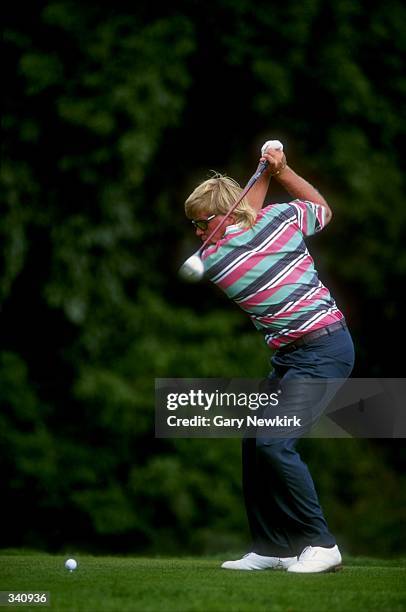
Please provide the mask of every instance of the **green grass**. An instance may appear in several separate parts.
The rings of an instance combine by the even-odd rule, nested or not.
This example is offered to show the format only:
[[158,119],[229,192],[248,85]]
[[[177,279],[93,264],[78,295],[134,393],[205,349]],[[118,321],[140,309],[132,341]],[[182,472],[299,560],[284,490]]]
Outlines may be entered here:
[[[79,562],[79,568],[70,574],[64,567],[66,556],[10,551],[0,553],[0,590],[47,591],[51,592],[51,606],[35,608],[56,611],[61,610],[95,612],[109,611],[216,612],[240,611],[255,612],[338,612],[405,611],[406,560],[379,560],[367,558],[346,558],[344,570],[335,574],[304,575],[300,576],[277,571],[244,572],[220,570],[218,558],[139,558],[112,556],[73,555]],[[34,609],[31,605],[23,609]]]

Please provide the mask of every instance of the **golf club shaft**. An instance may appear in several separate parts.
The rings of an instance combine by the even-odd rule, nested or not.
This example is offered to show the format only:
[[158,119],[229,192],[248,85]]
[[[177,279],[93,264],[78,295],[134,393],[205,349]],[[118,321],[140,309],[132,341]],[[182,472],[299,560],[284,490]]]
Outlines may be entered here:
[[225,215],[223,218],[209,235],[202,245],[198,251],[200,255],[204,249],[212,238],[230,216],[238,205],[243,199],[247,194],[252,187],[260,177],[269,164],[268,160],[259,163],[259,165],[257,170],[247,183],[243,191],[240,196]]

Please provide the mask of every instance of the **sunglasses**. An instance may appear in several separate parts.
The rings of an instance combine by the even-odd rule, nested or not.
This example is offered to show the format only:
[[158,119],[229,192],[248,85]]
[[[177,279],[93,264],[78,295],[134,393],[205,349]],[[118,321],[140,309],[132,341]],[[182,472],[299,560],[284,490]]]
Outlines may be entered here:
[[218,215],[212,214],[214,215],[210,215],[207,219],[201,219],[191,220],[192,225],[202,230],[203,231],[207,230],[209,222],[217,216]]

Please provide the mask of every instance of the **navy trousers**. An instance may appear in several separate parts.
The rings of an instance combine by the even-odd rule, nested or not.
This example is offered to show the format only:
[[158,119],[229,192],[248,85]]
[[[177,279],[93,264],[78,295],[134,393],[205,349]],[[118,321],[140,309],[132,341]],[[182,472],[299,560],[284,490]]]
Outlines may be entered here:
[[[242,454],[243,490],[246,509],[252,540],[251,551],[267,556],[289,557],[299,555],[307,545],[330,547],[335,545],[335,538],[330,532],[323,514],[309,469],[295,448],[299,437],[273,438],[263,437],[244,438]],[[329,379],[346,379],[350,374],[354,364],[354,347],[348,329],[340,329],[300,347],[289,353],[276,352],[271,359],[274,370],[269,377],[278,384],[286,384],[289,380],[306,378]],[[320,415],[332,396],[325,395],[325,404],[318,402],[317,414]]]

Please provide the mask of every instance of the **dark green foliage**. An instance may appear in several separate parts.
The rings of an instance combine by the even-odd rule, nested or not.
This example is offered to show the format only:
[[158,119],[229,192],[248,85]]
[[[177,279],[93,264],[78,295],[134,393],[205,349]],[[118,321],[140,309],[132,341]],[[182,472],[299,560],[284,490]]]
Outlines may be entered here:
[[[400,111],[405,85],[401,62],[405,9],[400,1],[365,6],[350,2],[288,1],[282,4],[219,0],[211,4],[179,2],[160,13],[156,8],[121,2],[108,9],[99,4],[59,0],[11,8],[4,29],[8,85],[4,96],[1,230],[2,270],[0,281],[4,328],[0,366],[2,494],[9,527],[3,542],[58,549],[68,543],[95,548],[156,551],[213,551],[245,545],[247,536],[240,486],[238,441],[154,440],[154,377],[260,377],[268,373],[268,350],[242,314],[209,285],[185,286],[176,277],[176,268],[195,247],[181,205],[192,188],[214,168],[246,181],[255,167],[259,145],[270,136],[284,140],[290,164],[315,183],[331,202],[336,220],[310,244],[323,274],[349,319],[358,348],[357,376],[401,376],[403,371],[390,357],[400,309],[397,299],[406,262],[401,248],[405,222],[400,146],[405,127]],[[332,526],[349,550],[390,554],[401,551],[402,453],[394,446],[365,441],[317,440],[303,443]],[[272,198],[287,197],[273,186]]]

